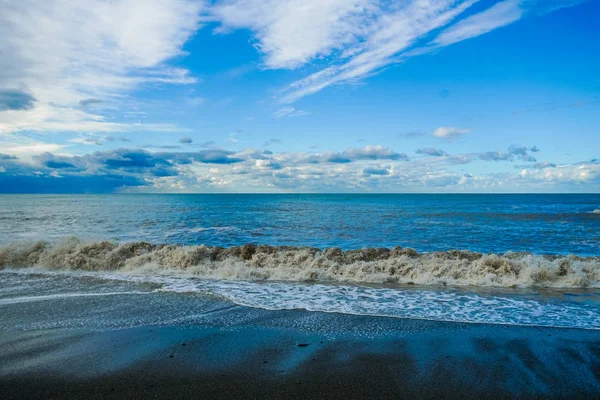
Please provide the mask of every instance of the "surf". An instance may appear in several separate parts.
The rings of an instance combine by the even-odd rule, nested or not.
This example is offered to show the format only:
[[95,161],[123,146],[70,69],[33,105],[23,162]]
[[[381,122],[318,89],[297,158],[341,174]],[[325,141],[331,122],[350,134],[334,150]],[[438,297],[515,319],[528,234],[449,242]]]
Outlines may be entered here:
[[183,275],[214,279],[240,281],[272,281],[404,285],[429,285],[540,288],[600,288],[600,257],[584,257],[572,255],[546,255],[520,252],[482,253],[465,250],[456,250],[420,253],[410,248],[366,248],[354,250],[344,250],[335,247],[322,249],[309,247],[273,246],[249,244],[231,247],[154,244],[146,242],[85,242],[75,237],[56,242],[44,241],[14,243],[0,247],[0,269],[40,267],[52,270],[107,271],[153,275]]

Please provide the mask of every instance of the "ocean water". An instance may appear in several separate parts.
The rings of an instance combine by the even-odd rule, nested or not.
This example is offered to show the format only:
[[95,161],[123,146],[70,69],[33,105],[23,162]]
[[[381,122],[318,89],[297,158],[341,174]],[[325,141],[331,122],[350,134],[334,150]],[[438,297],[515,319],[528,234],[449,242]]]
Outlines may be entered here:
[[455,249],[488,252],[522,251],[544,254],[600,255],[600,194],[570,195],[88,195],[0,195],[0,243],[31,239],[51,240],[70,235],[90,240],[148,241],[155,243],[183,244],[188,245],[237,246],[249,243],[292,246],[331,247],[350,249],[403,246],[426,252]]
[[267,309],[305,309],[315,311],[462,322],[600,329],[600,195],[336,195],[0,195],[0,308],[23,304],[24,309],[34,304],[61,301],[76,302],[101,296],[156,296],[169,292]]

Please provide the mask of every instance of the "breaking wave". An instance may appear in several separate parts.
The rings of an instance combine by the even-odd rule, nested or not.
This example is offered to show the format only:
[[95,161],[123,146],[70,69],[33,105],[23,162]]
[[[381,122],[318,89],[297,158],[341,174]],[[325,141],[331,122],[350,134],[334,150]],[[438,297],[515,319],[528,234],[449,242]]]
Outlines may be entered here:
[[105,271],[157,275],[190,275],[203,278],[250,281],[264,280],[306,282],[331,282],[360,283],[471,286],[573,288],[600,287],[600,257],[554,256],[524,253],[485,254],[469,251],[452,250],[445,252],[420,253],[410,248],[366,248],[358,250],[324,249],[301,247],[248,245],[227,248],[204,246],[179,246],[141,242],[131,243],[96,242],[85,243],[75,237],[56,243],[42,241],[30,243],[17,243],[0,247],[0,269],[38,267],[60,270]]

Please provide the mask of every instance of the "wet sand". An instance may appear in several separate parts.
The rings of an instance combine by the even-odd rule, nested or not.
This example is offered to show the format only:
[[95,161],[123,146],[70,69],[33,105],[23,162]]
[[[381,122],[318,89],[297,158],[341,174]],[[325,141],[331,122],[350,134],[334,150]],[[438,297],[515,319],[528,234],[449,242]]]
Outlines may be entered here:
[[[322,398],[327,399],[390,398],[461,398],[591,398],[600,396],[600,331],[451,323],[294,311],[265,311],[233,306],[192,325],[159,325],[107,330],[66,328],[21,330],[7,329],[0,331],[0,392],[3,399],[205,398],[214,399]],[[222,315],[236,316],[251,313],[253,319],[236,325]]]

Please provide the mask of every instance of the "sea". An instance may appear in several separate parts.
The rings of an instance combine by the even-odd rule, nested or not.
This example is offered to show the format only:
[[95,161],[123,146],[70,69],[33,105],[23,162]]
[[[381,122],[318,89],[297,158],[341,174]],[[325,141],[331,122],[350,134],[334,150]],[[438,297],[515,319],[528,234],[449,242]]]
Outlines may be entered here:
[[[600,194],[159,194],[114,194],[110,195],[0,195],[0,313],[8,309],[14,316],[0,319],[0,329],[26,329],[43,324],[43,328],[81,326],[102,328],[176,323],[193,314],[193,299],[246,306],[257,309],[278,310],[301,309],[320,312],[482,324],[499,324],[600,330]],[[146,305],[166,294],[177,294],[189,306],[174,311],[135,315],[134,308],[118,310],[118,323],[104,313],[101,319],[92,311],[94,299],[111,298],[128,299],[143,298]],[[88,311],[66,312],[78,304],[86,304]],[[34,318],[36,310],[43,310],[45,318]]]

